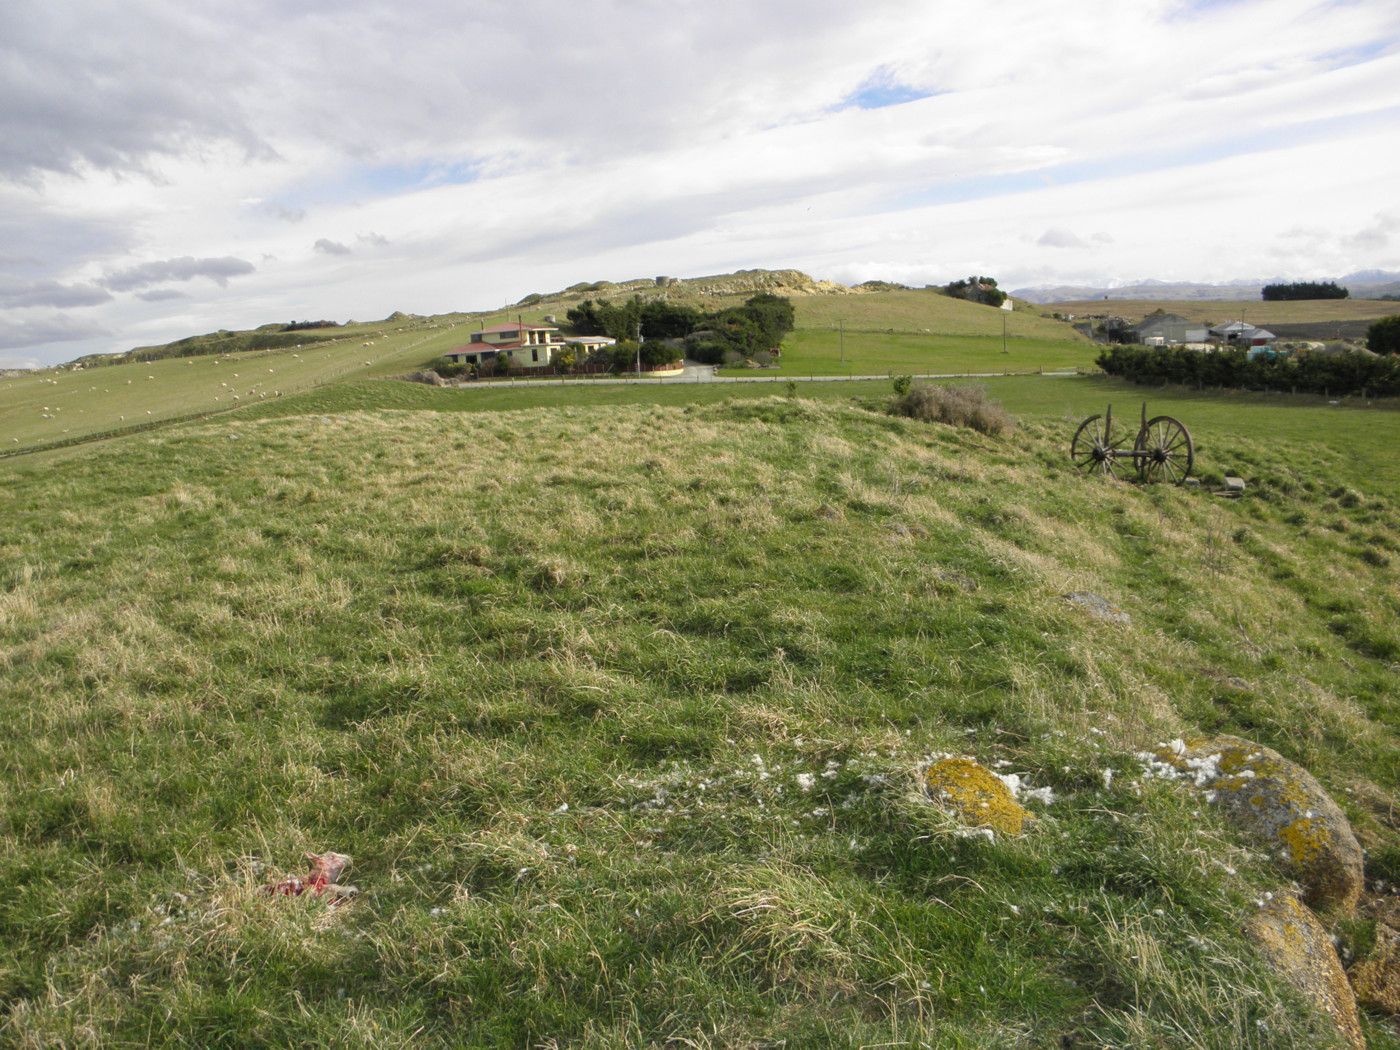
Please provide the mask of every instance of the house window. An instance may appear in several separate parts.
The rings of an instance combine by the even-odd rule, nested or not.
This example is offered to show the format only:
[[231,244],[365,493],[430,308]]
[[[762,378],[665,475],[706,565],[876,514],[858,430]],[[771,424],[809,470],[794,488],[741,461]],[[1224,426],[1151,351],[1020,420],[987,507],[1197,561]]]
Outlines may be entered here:
[[533,362],[538,362],[539,358],[538,351],[537,349],[532,349],[532,358],[531,358]]

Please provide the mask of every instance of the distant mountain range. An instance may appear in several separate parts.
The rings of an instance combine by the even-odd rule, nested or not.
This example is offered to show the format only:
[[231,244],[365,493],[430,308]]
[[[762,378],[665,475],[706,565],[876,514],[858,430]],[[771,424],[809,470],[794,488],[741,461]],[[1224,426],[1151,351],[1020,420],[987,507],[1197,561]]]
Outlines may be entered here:
[[[1276,277],[1218,283],[1172,282],[1150,280],[1106,286],[1073,285],[1037,286],[1012,290],[1014,297],[1041,304],[1071,301],[1096,300],[1258,300],[1263,285],[1288,282],[1288,278]],[[1318,280],[1333,280],[1347,288],[1353,298],[1377,298],[1388,295],[1400,295],[1400,272],[1373,269],[1354,272],[1341,277],[1323,277]]]

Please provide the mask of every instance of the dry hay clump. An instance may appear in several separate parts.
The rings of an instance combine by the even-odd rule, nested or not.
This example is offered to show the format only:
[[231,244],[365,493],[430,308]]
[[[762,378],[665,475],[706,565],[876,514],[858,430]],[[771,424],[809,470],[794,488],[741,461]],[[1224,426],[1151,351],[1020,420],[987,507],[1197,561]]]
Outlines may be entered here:
[[989,400],[985,388],[978,386],[945,386],[921,383],[913,386],[903,395],[895,399],[891,410],[896,414],[928,422],[936,422],[972,429],[985,434],[996,436],[1013,432],[1017,421],[997,402]]

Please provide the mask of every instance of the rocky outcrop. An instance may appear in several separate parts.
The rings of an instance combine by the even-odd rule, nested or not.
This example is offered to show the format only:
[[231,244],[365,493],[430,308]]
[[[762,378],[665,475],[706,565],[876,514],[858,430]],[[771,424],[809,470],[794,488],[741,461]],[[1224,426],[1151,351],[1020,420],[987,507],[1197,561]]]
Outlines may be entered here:
[[1291,896],[1281,896],[1268,903],[1247,924],[1246,931],[1273,970],[1332,1020],[1346,1042],[1359,1050],[1366,1050],[1353,995],[1329,934],[1309,909]]
[[1033,817],[1017,800],[1015,794],[1004,780],[971,758],[954,757],[937,760],[930,765],[924,776],[924,785],[929,797],[942,806],[965,827],[1008,836],[1018,836]]
[[1090,592],[1071,592],[1062,596],[1064,600],[1080,608],[1093,618],[1104,622],[1125,625],[1132,624],[1130,615],[1100,595]]
[[1366,959],[1355,964],[1349,972],[1350,980],[1357,1000],[1360,1004],[1400,1017],[1400,932],[1383,924],[1376,926],[1376,943],[1374,949]]
[[1176,740],[1144,756],[1150,774],[1186,779],[1205,792],[1206,798],[1221,808],[1242,831],[1266,846],[1304,887],[1306,903],[1323,913],[1344,915],[1352,913],[1363,889],[1363,855],[1346,818],[1315,778],[1301,767],[1268,748],[1235,736],[1216,736]]

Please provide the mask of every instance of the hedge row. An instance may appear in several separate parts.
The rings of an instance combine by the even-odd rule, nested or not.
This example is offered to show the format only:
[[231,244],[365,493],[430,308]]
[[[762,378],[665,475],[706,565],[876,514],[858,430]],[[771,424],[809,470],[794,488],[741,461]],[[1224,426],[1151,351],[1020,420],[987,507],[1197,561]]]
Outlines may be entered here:
[[1096,361],[1105,372],[1141,383],[1173,383],[1198,386],[1272,390],[1337,395],[1400,396],[1400,355],[1374,356],[1359,353],[1305,354],[1249,359],[1247,349],[1221,349],[1215,352],[1116,344],[1103,350]]

